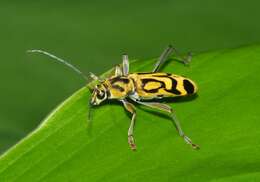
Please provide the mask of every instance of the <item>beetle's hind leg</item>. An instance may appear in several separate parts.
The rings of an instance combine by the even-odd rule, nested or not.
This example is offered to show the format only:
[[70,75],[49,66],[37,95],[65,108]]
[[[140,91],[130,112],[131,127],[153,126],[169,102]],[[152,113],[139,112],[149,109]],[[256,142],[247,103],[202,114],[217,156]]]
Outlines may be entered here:
[[171,117],[174,122],[175,125],[177,130],[178,131],[180,136],[183,137],[183,138],[187,144],[189,144],[195,149],[199,149],[200,147],[196,144],[194,144],[190,138],[184,134],[184,133],[181,128],[179,121],[176,116],[172,109],[171,108],[170,113]]
[[188,52],[187,55],[183,56],[185,57],[180,57],[179,61],[180,60],[184,65],[189,65],[190,61],[191,63],[192,57],[192,53],[190,52]]
[[184,133],[176,116],[173,111],[171,107],[165,104],[154,102],[146,102],[136,101],[135,99],[135,103],[136,102],[143,105],[153,108],[161,110],[169,113],[174,123],[179,134],[184,140],[187,144],[191,145],[193,149],[199,149],[199,146],[193,143],[191,139],[187,136]]
[[171,45],[169,45],[163,52],[158,59],[154,66],[154,68],[152,72],[158,72],[159,69],[165,62],[169,57],[172,53],[174,53],[179,61],[180,61],[184,64],[187,65],[191,62],[192,56],[191,52],[188,52],[186,56],[182,57],[179,53],[176,48],[175,48]]
[[157,72],[162,64],[163,64],[172,53],[174,49],[170,44],[163,52],[158,59],[154,66],[154,68],[152,72]]
[[136,150],[136,146],[134,141],[134,137],[133,133],[135,122],[136,113],[134,105],[130,103],[124,99],[122,100],[120,101],[122,101],[124,106],[126,110],[132,114],[131,122],[128,130],[128,141],[129,145],[132,150]]

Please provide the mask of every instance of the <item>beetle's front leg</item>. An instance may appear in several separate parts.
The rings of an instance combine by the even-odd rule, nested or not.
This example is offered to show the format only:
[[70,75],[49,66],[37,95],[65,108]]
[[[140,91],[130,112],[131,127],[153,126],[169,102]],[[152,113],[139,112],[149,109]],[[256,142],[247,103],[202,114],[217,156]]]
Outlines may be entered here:
[[132,117],[130,125],[128,131],[128,141],[129,145],[132,150],[136,150],[136,146],[134,141],[134,137],[133,133],[135,122],[136,113],[134,105],[130,103],[124,99],[122,100],[121,100],[126,110],[132,114]]

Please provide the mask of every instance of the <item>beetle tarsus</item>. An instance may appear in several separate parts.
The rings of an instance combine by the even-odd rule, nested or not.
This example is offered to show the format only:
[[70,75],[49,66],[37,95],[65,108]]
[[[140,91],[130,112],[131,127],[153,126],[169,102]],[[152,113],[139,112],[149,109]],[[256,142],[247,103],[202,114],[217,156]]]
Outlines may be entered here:
[[131,150],[135,151],[136,149],[136,147],[133,136],[131,135],[129,136],[128,137],[128,142],[131,149]]
[[192,146],[192,148],[198,150],[196,149],[200,149],[200,147],[196,144],[194,144],[190,138],[185,135],[183,137],[186,143]]

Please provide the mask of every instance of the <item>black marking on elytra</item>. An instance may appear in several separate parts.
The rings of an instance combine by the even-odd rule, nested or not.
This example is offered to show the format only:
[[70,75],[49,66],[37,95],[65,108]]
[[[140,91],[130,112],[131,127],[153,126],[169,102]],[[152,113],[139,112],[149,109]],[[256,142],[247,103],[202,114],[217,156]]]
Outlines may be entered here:
[[177,80],[171,77],[172,74],[168,73],[165,74],[167,75],[155,75],[155,77],[166,78],[171,79],[172,85],[171,89],[170,90],[165,88],[165,90],[172,93],[176,95],[180,95],[182,93],[176,88],[177,86],[177,82],[178,84]]
[[[155,79],[149,78],[141,79],[142,83],[142,89],[148,93],[155,93],[159,91],[159,89],[163,88],[166,91],[176,95],[180,95],[182,93],[176,88],[177,86],[177,81],[174,79],[170,77],[166,76],[163,77],[171,79],[172,85],[171,89],[167,89],[165,83],[162,81]],[[156,82],[161,84],[161,86],[155,89],[151,89],[149,90],[145,89],[145,85],[149,82]]]
[[188,80],[184,79],[183,82],[184,88],[188,94],[193,94],[195,89],[194,90],[194,85]]
[[[141,79],[142,83],[142,89],[148,93],[154,93],[158,92],[158,90],[162,88],[166,88],[165,85],[165,83],[159,80],[154,79],[150,78],[143,78],[145,79]],[[155,82],[160,83],[160,87],[153,89],[147,90],[149,89],[145,89],[146,84],[150,82]]]
[[170,92],[174,94],[179,95],[182,93],[178,90],[177,90],[176,86],[177,88],[177,83],[178,83],[174,78],[168,77],[169,78],[170,78],[172,82],[172,87],[170,91],[169,89]]
[[109,80],[111,84],[113,84],[117,82],[122,82],[126,84],[130,83],[129,82],[129,79],[127,78],[119,77],[115,77],[113,78],[112,78]]

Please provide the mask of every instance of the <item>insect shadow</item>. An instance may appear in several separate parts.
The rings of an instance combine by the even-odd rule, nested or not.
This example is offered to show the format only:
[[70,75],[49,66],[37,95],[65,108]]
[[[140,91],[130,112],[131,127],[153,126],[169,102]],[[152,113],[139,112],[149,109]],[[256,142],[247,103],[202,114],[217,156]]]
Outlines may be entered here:
[[[175,103],[188,102],[197,98],[199,96],[196,94],[193,95],[184,97],[167,98],[160,99],[160,102],[165,103]],[[171,117],[165,112],[160,111],[156,110],[152,110],[151,108],[143,107],[137,107],[140,108],[142,110],[143,110],[150,113],[161,117],[166,119],[170,119]],[[154,99],[152,100],[146,102],[151,102],[158,101],[158,99]],[[130,114],[129,116],[131,116]],[[173,109],[174,111],[174,108]]]
[[[159,99],[153,99],[146,102],[152,102],[160,100],[160,102],[169,103],[177,103],[188,102],[197,98],[198,97],[200,97],[196,94],[193,95],[184,97],[176,97],[170,98],[172,97]],[[155,115],[162,117],[166,119],[169,119],[170,117],[167,113],[160,111],[153,110],[144,106],[140,107],[140,105],[136,105],[136,107],[140,109]],[[106,105],[106,102],[109,102],[110,105],[121,105],[121,103],[119,101],[115,100],[108,100],[110,101],[105,101],[100,104],[100,106],[105,105]],[[132,114],[126,111],[125,111],[127,115],[131,118]],[[136,102],[134,102],[130,100],[130,102],[134,104]],[[94,110],[96,109],[94,108],[93,108]]]

